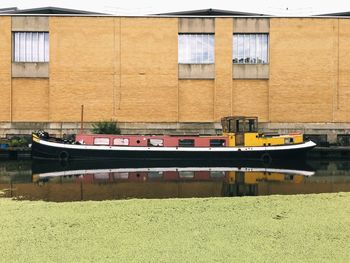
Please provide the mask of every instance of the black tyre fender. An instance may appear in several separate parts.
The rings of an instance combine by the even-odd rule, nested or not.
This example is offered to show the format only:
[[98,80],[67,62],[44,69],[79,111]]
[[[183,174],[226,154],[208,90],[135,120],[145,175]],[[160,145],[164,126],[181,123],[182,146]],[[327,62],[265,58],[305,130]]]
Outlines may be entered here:
[[261,158],[260,158],[262,162],[266,164],[270,164],[272,162],[272,158],[270,154],[266,152],[262,154]]
[[66,151],[61,151],[58,156],[59,160],[61,161],[65,161],[69,160],[69,153]]

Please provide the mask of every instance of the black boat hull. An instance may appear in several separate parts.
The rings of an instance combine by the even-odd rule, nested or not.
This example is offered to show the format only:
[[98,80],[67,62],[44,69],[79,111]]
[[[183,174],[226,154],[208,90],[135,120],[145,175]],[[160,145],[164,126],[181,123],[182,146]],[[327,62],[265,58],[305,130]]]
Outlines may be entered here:
[[70,160],[163,160],[200,160],[204,161],[209,160],[214,161],[247,160],[257,160],[265,162],[270,162],[273,160],[299,160],[305,158],[307,152],[316,145],[312,142],[304,143],[304,145],[273,147],[243,147],[234,149],[227,147],[205,148],[194,148],[178,147],[174,148],[148,147],[103,147],[95,146],[75,145],[51,142],[40,139],[33,139],[32,150],[32,159],[45,159],[65,161]]

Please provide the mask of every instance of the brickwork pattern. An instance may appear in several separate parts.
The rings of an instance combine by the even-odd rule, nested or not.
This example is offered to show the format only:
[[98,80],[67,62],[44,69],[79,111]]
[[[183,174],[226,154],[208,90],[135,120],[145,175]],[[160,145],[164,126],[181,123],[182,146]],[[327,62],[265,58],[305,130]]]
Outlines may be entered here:
[[49,93],[49,83],[48,79],[42,78],[43,79],[23,78],[14,78],[12,81],[13,107],[12,109],[13,121],[20,121],[25,120],[30,121],[48,121],[48,117],[49,109],[48,111]]
[[50,46],[49,79],[31,78],[11,78],[11,17],[2,16],[0,22],[0,122],[20,121],[79,122],[81,105],[85,106],[85,121],[95,121],[116,119],[125,122],[209,122],[218,121],[223,115],[257,115],[261,121],[281,123],[350,122],[350,19],[303,18],[270,18],[270,75],[268,80],[232,80],[232,42],[233,18],[215,18],[215,80],[178,80],[178,18],[124,17],[49,17]]
[[11,121],[11,77],[11,17],[2,16],[0,19],[0,121]]

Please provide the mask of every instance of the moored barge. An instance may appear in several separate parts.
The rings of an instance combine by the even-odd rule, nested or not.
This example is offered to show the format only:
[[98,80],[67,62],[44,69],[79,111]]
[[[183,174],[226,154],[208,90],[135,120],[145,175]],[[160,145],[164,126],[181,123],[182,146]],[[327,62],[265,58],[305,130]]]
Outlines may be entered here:
[[90,134],[77,134],[75,142],[66,142],[61,139],[50,137],[47,133],[41,132],[33,134],[32,154],[33,159],[54,159],[63,161],[72,160],[104,160],[108,159],[127,160],[221,160],[259,160],[265,162],[271,162],[272,160],[289,159],[303,159],[308,151],[317,145],[311,141],[304,141],[302,133],[296,133],[283,135],[273,134],[263,134],[258,132],[258,122],[257,117],[230,116],[222,118],[221,122],[223,130],[223,134],[219,136],[181,136],[159,135],[155,136],[151,135],[112,135]]

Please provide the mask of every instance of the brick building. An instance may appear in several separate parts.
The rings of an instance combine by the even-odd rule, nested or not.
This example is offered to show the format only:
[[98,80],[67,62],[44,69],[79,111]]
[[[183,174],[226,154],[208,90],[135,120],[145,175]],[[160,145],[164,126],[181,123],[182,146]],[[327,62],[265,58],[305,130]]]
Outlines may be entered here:
[[281,132],[298,130],[311,134],[327,135],[329,141],[337,141],[337,135],[349,134],[350,122],[350,18],[345,14],[308,17],[278,17],[214,10],[210,10],[139,17],[123,17],[64,10],[49,13],[44,11],[10,12],[0,13],[0,135],[28,132],[33,129],[43,128],[51,130],[55,133],[75,131],[79,124],[82,104],[84,107],[84,118],[86,122],[106,120],[118,120],[124,132],[153,132],[158,129],[172,131],[215,133],[219,127],[218,122],[221,117],[229,115],[254,115],[259,117],[262,129]]

